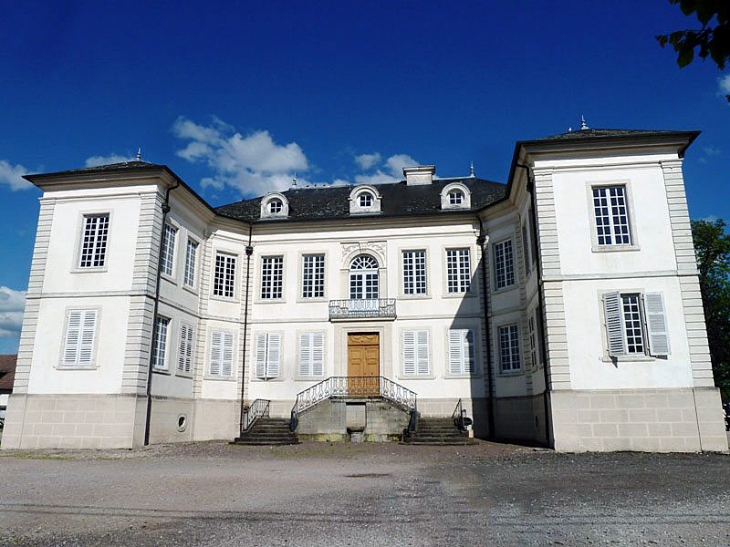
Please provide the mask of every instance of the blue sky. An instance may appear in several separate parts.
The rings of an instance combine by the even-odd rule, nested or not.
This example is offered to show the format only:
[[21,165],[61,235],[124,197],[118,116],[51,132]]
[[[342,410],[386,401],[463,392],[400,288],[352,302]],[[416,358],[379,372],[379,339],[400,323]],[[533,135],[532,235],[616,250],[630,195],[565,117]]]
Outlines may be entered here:
[[720,73],[714,64],[699,62],[679,71],[672,51],[660,49],[654,38],[658,33],[697,26],[664,0],[597,2],[567,0],[560,2],[335,1],[189,2],[112,2],[47,0],[5,3],[0,21],[0,201],[4,260],[0,261],[0,352],[15,352],[34,239],[40,191],[23,183],[19,174],[63,170],[133,157],[140,146],[145,161],[168,165],[215,206],[287,185],[295,175],[302,184],[387,180],[406,163],[436,164],[440,176],[467,175],[471,161],[482,178],[506,182],[514,142],[577,129],[582,114],[592,128],[613,128],[703,130],[685,159],[685,176],[692,218],[730,218],[730,137],[730,106],[720,94],[724,85],[730,93],[730,72]]

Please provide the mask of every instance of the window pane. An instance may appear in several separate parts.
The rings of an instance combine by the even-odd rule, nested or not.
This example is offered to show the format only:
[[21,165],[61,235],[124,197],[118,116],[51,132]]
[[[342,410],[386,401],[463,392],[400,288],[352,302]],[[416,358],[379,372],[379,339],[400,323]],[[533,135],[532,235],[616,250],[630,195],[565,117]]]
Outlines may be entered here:
[[279,256],[262,257],[261,299],[278,299],[282,298],[283,292],[283,257]]
[[81,268],[102,267],[105,265],[105,259],[109,225],[109,214],[100,214],[98,215],[90,215],[84,216],[84,228],[79,265]]

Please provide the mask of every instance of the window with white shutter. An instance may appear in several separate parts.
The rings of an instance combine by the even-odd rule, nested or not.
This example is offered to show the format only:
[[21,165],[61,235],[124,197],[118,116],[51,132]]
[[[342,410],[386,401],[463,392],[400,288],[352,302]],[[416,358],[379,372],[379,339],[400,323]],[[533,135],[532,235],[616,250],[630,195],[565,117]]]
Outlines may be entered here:
[[474,334],[472,330],[464,329],[453,329],[448,331],[448,351],[449,373],[457,375],[461,374],[476,373],[474,353]]
[[403,332],[402,339],[403,369],[404,375],[428,375],[430,371],[429,331],[425,330],[419,330],[417,331],[409,330]]
[[665,356],[670,354],[670,349],[667,324],[663,297],[662,293],[645,293],[644,298],[645,310],[650,354],[654,356]]
[[256,367],[256,377],[263,379],[268,379],[280,376],[281,348],[281,335],[278,333],[257,333],[255,339]]
[[92,367],[94,364],[94,347],[98,314],[98,310],[95,309],[87,310],[68,310],[65,340],[61,363],[61,367]]
[[670,352],[668,330],[663,297],[662,293],[645,293],[647,294],[611,292],[603,295],[603,301],[609,356],[615,357],[637,355],[667,356]]
[[324,334],[321,332],[310,332],[299,334],[299,375],[310,377],[322,377],[324,374]]
[[211,332],[210,358],[209,371],[210,376],[228,378],[232,377],[233,359],[233,344],[234,336],[233,332],[227,331],[216,331]]
[[178,371],[188,374],[192,373],[192,363],[193,349],[194,331],[193,327],[183,322],[180,326],[178,365]]

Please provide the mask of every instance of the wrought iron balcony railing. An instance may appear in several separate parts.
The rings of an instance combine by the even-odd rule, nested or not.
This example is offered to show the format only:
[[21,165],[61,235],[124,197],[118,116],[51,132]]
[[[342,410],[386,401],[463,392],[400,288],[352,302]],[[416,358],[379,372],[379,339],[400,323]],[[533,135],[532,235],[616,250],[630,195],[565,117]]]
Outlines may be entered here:
[[396,318],[396,299],[347,299],[345,300],[333,300],[329,302],[329,314],[330,320],[347,319],[378,318]]

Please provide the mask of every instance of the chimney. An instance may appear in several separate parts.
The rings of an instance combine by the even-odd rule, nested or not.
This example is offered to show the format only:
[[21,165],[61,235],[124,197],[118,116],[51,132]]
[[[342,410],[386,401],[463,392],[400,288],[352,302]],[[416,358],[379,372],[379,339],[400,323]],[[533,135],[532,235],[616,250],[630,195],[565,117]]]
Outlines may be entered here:
[[428,185],[432,183],[436,168],[433,166],[418,166],[414,167],[406,167],[402,169],[408,186],[423,185]]

